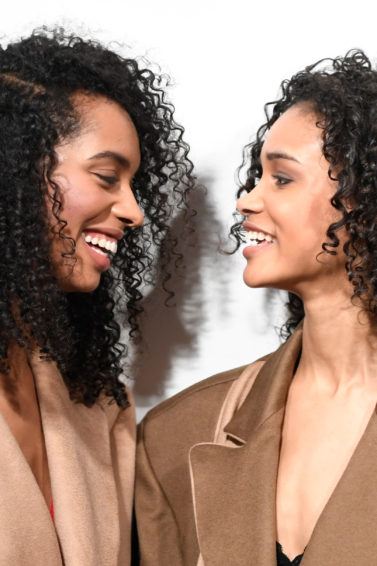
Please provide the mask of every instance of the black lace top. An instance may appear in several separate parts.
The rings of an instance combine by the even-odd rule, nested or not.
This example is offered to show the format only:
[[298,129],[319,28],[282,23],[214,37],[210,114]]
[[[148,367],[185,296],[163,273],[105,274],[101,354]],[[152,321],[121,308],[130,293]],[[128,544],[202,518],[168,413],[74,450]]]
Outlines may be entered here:
[[290,561],[289,559],[284,553],[281,545],[277,541],[276,545],[277,557],[277,566],[296,566],[300,565],[301,562],[303,557],[303,554],[299,555],[292,560],[294,561]]

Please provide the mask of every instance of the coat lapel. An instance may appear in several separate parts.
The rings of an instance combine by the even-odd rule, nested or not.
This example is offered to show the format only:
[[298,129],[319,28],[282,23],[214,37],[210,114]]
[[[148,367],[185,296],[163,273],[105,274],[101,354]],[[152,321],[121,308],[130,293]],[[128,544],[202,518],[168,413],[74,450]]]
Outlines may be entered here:
[[225,428],[230,443],[226,446],[213,443],[198,444],[191,449],[190,460],[193,495],[199,545],[205,566],[218,566],[222,564],[229,566],[276,566],[276,512],[275,507],[277,473],[284,409],[289,386],[301,346],[301,330],[298,330],[276,353],[269,358],[260,371],[252,388],[241,407]]
[[64,560],[65,566],[113,566],[118,564],[119,543],[120,539],[117,495],[112,471],[111,452],[106,415],[100,407],[96,405],[91,408],[72,402],[69,397],[68,391],[54,363],[42,361],[36,353],[30,361],[34,373],[39,400],[47,453],[55,515],[55,524]]
[[55,530],[46,504],[32,472],[7,424],[0,414],[1,461],[0,472],[0,566],[14,565],[21,566],[33,564],[33,566],[62,566],[61,556]]
[[302,566],[317,566],[322,563],[328,566],[355,566],[369,566],[376,563],[376,556],[377,494],[377,417],[374,411],[365,432],[358,445],[344,473],[320,516],[304,555]]

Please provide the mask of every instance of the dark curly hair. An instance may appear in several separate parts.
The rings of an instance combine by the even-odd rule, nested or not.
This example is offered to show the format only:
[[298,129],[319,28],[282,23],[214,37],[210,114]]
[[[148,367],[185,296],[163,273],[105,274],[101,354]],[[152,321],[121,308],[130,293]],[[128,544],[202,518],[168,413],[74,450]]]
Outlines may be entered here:
[[[131,336],[138,335],[138,316],[142,310],[140,303],[142,286],[151,281],[156,247],[160,248],[159,257],[167,282],[172,268],[180,257],[177,241],[169,233],[170,220],[178,206],[190,217],[186,196],[195,185],[192,164],[188,157],[189,146],[182,140],[183,128],[173,120],[174,107],[165,101],[162,78],[146,68],[141,68],[135,59],[125,58],[96,42],[71,35],[60,29],[49,30],[41,28],[28,37],[0,49],[0,238],[1,244],[0,267],[0,372],[9,372],[8,348],[13,341],[28,350],[39,347],[43,356],[56,362],[73,400],[92,406],[101,393],[115,400],[118,405],[124,407],[128,404],[125,387],[120,378],[126,348],[120,341],[120,326],[117,320],[118,310],[124,313]],[[135,196],[145,215],[146,222],[142,228],[128,231],[120,242],[110,270],[102,275],[100,285],[91,293],[65,293],[59,286],[51,261],[51,230],[56,236],[68,240],[63,232],[66,222],[61,218],[62,204],[59,186],[51,179],[57,164],[55,149],[59,143],[80,132],[80,115],[73,102],[73,95],[78,92],[107,97],[125,109],[133,120],[140,140],[141,164],[133,183]],[[54,227],[48,219],[47,198],[53,203]],[[75,250],[73,240],[69,254],[74,258]],[[53,188],[53,194],[47,189],[49,183]]]
[[[336,255],[339,244],[337,232],[344,227],[348,236],[343,248],[346,257],[345,268],[353,289],[353,298],[361,299],[363,307],[373,321],[377,320],[377,72],[362,50],[351,50],[343,57],[321,60],[281,83],[281,98],[265,105],[266,122],[258,129],[255,140],[245,147],[243,162],[239,170],[240,177],[246,168],[245,182],[241,181],[237,196],[252,190],[262,175],[260,156],[265,135],[277,119],[289,108],[298,103],[308,103],[318,119],[317,124],[323,131],[323,154],[329,163],[328,176],[337,182],[337,189],[331,200],[331,205],[341,212],[341,219],[328,227],[326,235],[329,240],[322,243],[322,253]],[[282,338],[287,338],[297,326],[304,316],[303,303],[297,295],[289,292],[287,305],[289,316],[281,331]],[[242,240],[241,222],[237,222],[231,229],[231,235],[237,240],[237,250]]]

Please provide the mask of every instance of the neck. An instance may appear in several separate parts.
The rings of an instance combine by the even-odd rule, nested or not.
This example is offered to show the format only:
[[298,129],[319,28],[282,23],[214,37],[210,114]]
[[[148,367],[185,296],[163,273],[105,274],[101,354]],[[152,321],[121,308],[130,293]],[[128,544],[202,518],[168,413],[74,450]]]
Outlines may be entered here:
[[373,329],[366,314],[358,307],[351,303],[349,296],[333,298],[326,302],[323,297],[318,297],[304,303],[305,309],[305,317],[303,325],[303,342],[301,359],[297,373],[310,378],[323,387],[336,391],[342,387],[357,383],[377,386],[377,329]]

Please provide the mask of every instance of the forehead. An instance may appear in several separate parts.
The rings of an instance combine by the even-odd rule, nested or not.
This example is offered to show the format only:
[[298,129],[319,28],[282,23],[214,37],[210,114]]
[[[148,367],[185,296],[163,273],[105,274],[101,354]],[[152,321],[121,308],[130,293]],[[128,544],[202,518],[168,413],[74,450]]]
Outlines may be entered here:
[[322,139],[323,129],[317,126],[318,116],[306,105],[294,105],[282,114],[267,133],[263,147],[262,154],[269,152],[285,152],[293,154],[300,161],[313,152],[322,154]]
[[74,144],[85,147],[88,152],[95,152],[98,147],[101,151],[104,149],[117,151],[128,154],[129,159],[133,157],[137,159],[139,155],[139,140],[137,132],[132,120],[128,113],[117,103],[103,97],[90,97],[86,95],[76,95],[74,101],[76,109],[81,116],[81,124],[80,133],[74,141]]

